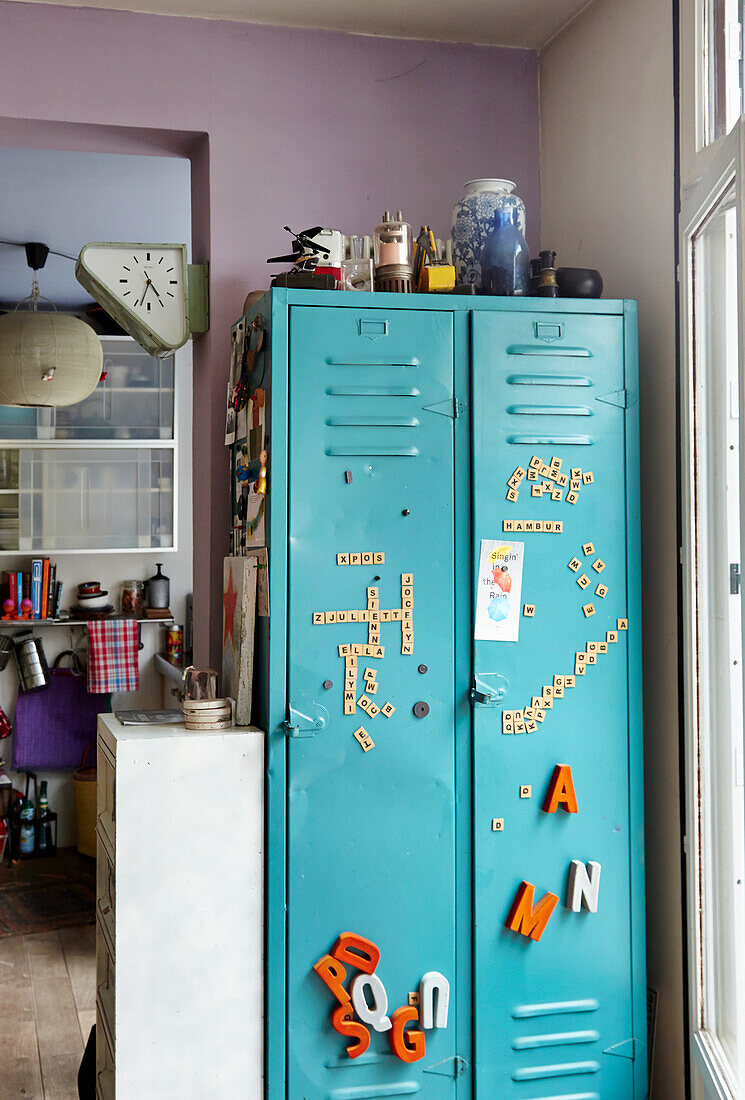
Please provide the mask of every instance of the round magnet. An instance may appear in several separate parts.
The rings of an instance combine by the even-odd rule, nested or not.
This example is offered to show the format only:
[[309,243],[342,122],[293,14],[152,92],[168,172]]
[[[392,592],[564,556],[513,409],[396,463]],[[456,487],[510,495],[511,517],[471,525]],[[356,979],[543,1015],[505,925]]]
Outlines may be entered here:
[[425,664],[420,664],[418,667],[418,672],[421,674],[426,674],[428,670],[428,666]]
[[334,687],[333,686],[333,682],[330,680],[324,680],[323,685],[324,689],[329,690]]
[[429,705],[424,701],[417,701],[413,707],[413,713],[418,718],[425,718],[429,713]]

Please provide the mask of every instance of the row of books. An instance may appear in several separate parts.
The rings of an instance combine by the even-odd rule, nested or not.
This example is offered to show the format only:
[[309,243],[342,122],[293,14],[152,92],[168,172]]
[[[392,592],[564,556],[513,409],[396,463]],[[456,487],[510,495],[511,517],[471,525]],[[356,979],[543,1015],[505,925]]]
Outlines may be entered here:
[[[57,579],[57,566],[48,559],[32,559],[30,572],[3,572],[3,605],[6,613],[14,617],[21,618],[27,609],[22,606],[24,600],[31,600],[31,605],[29,618],[38,619],[58,618],[60,612],[63,588],[63,582]],[[5,607],[9,601],[13,606]]]

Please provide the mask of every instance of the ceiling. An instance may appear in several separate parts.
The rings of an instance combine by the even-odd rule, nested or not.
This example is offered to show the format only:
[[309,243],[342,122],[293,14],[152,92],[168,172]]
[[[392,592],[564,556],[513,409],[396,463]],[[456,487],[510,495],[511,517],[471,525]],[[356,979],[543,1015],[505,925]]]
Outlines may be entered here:
[[[486,44],[538,49],[593,0],[311,0],[157,0],[51,0],[67,6],[101,8],[331,30],[378,36]],[[32,0],[46,3],[50,0]]]
[[[0,148],[0,240],[40,241],[54,250],[76,256],[84,244],[93,240],[190,242],[190,162],[177,158],[71,152],[48,150]],[[76,307],[92,301],[75,277],[75,263],[66,258],[50,254],[38,277],[41,294],[60,307]],[[29,293],[31,280],[24,249],[0,243],[0,304],[12,305]]]

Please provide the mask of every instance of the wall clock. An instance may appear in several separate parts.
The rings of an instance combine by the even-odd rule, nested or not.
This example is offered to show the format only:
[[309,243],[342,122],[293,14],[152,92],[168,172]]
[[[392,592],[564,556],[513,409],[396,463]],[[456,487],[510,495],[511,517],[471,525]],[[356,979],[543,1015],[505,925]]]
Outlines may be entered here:
[[92,242],[82,248],[76,264],[76,277],[81,284],[138,343],[152,355],[163,357],[184,344],[192,333],[204,332],[207,328],[207,265],[188,265],[185,244],[115,243]]

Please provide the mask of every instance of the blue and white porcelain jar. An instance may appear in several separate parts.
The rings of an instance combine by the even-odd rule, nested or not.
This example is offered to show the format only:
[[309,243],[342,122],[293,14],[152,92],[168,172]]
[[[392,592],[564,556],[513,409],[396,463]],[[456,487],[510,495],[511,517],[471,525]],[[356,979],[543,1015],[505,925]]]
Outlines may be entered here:
[[505,179],[477,179],[465,183],[462,197],[454,205],[451,229],[453,260],[458,284],[471,283],[481,286],[481,258],[487,237],[493,229],[496,211],[513,207],[517,213],[517,224],[524,237],[526,228],[525,205],[518,196],[513,194],[515,183]]

